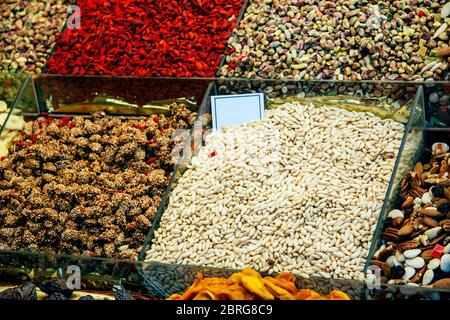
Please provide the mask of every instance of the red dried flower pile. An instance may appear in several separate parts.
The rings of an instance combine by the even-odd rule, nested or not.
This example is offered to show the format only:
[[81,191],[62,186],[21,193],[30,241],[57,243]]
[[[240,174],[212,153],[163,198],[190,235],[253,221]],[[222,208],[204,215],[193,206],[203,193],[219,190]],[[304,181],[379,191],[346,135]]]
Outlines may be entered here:
[[47,63],[48,73],[80,75],[91,74],[146,76],[196,77],[214,76],[242,6],[243,0],[112,0],[81,0],[77,3],[81,11],[81,29],[66,29],[64,34],[59,35],[55,52]]

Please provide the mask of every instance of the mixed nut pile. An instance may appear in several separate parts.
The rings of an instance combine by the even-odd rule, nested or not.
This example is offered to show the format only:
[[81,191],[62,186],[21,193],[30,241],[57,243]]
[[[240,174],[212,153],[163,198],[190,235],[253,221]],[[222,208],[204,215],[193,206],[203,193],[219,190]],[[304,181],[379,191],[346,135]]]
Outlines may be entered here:
[[191,111],[183,104],[173,103],[169,114],[131,120],[96,115],[91,119],[80,117],[65,117],[61,118],[41,117],[32,122],[27,122],[9,150],[9,156],[0,163],[0,248],[16,250],[22,249],[45,252],[132,259],[136,258],[138,249],[144,242],[174,167],[172,151],[177,141],[171,138],[176,129],[188,129],[195,119],[196,113]]
[[339,0],[335,1],[319,0],[252,0],[242,21],[229,40],[229,47],[226,62],[220,71],[222,76],[252,78],[283,78],[309,80],[316,79],[356,80],[375,79],[402,80],[447,79],[448,57],[450,53],[449,41],[450,5],[446,0],[407,0],[386,1],[364,0]]
[[435,143],[432,147],[432,157],[430,162],[426,164],[418,162],[410,172],[402,180],[400,193],[401,199],[401,204],[398,209],[390,211],[384,225],[383,231],[381,235],[384,243],[375,254],[371,263],[381,268],[382,274],[390,284],[406,284],[414,286],[431,286],[435,288],[450,289],[450,182],[449,178],[450,168],[450,154],[448,145],[444,143]]
[[76,1],[64,0],[50,0],[46,1],[40,0],[5,0],[0,3],[0,71],[41,73],[53,49],[57,35],[61,30],[68,17],[67,9],[70,4]]
[[277,272],[289,271],[304,277],[317,276],[350,279],[364,279],[363,269],[405,126],[390,119],[384,120],[369,113],[348,111],[338,108],[288,103],[276,109],[268,111],[264,119],[243,125],[227,127],[207,137],[206,144],[179,181],[171,195],[168,207],[161,219],[160,228],[156,231],[151,249],[147,253],[146,260],[237,269],[250,266],[259,271]]

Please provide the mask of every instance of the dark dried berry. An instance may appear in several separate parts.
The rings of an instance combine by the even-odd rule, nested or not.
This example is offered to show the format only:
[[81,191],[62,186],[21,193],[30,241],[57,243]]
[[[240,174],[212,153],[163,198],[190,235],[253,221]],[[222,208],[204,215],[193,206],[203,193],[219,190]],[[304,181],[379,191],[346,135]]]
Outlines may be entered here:
[[8,289],[1,292],[0,293],[0,300],[37,300],[36,286],[32,283],[28,282],[18,287]]
[[440,197],[444,197],[445,194],[444,193],[445,187],[442,185],[438,185],[431,188],[431,192],[434,198],[435,197],[440,198]]
[[146,161],[151,158],[157,157],[156,156],[156,154],[152,147],[146,146],[145,149],[146,156],[145,157]]
[[48,300],[68,300],[66,296],[64,294],[58,293],[54,293],[50,295],[47,299]]
[[450,205],[448,202],[447,204],[443,204],[437,207],[437,210],[442,213],[446,213],[450,212]]
[[78,299],[81,300],[96,300],[90,295],[85,295],[83,296],[82,296]]
[[405,272],[405,270],[402,266],[398,265],[400,266],[395,266],[391,268],[391,278],[394,279],[400,279],[404,276]]
[[63,279],[57,279],[55,280],[47,280],[42,282],[39,286],[40,290],[47,294],[47,295],[51,295],[57,293],[63,294],[64,296],[69,297],[73,294],[73,290],[68,288],[67,285],[66,281]]
[[146,133],[146,137],[149,141],[150,140],[154,139],[155,135],[154,136],[154,132],[150,131],[147,131]]
[[135,300],[134,296],[133,298],[132,296],[129,291],[128,291],[121,285],[117,285],[113,287],[113,291],[115,292],[115,299],[118,300]]

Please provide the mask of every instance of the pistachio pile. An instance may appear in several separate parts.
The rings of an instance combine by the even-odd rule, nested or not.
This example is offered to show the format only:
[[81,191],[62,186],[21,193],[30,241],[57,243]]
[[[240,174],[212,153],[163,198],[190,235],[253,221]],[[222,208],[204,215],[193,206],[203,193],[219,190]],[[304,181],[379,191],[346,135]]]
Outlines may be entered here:
[[418,162],[402,181],[400,190],[401,202],[399,208],[390,211],[384,225],[382,234],[383,244],[375,253],[372,264],[381,268],[382,274],[390,284],[405,284],[413,286],[432,286],[433,288],[450,289],[450,181],[449,177],[450,169],[450,153],[448,144],[438,142],[432,145],[432,160],[426,164]]
[[18,72],[23,71],[35,73],[41,73],[46,61],[53,49],[57,34],[62,28],[67,18],[67,6],[74,1],[64,0],[50,0],[46,1],[40,0],[25,1],[21,0],[6,0],[0,2],[0,71]]
[[307,80],[316,79],[356,80],[375,79],[398,80],[441,80],[447,77],[449,46],[450,3],[444,0],[399,0],[395,1],[351,0],[326,1],[322,0],[251,0],[238,29],[234,30],[229,42],[229,54],[220,72],[221,76],[229,77],[299,79]]

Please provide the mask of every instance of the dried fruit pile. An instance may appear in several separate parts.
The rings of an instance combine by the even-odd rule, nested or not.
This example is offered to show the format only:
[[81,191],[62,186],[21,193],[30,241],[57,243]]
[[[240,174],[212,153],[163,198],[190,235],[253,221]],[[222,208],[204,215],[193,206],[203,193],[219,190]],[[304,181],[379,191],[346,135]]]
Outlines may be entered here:
[[75,1],[63,0],[35,0],[31,1],[27,0],[7,0],[0,2],[0,71],[41,73],[44,66],[53,49],[57,35],[61,30],[68,16],[67,9],[70,3]]
[[388,214],[381,237],[385,243],[375,253],[372,264],[379,266],[382,271],[382,275],[388,279],[390,284],[406,284],[414,286],[422,285],[448,289],[450,288],[450,182],[449,178],[450,168],[450,154],[448,145],[444,143],[436,143],[432,146],[433,156],[428,164],[417,163],[412,171],[407,174],[402,181],[400,194],[401,206]]
[[269,276],[263,277],[257,272],[247,267],[241,271],[232,275],[228,279],[222,278],[205,278],[199,273],[196,280],[183,294],[174,294],[167,300],[351,300],[344,292],[336,290],[331,291],[327,296],[322,296],[318,293],[312,290],[304,289],[297,290],[294,276],[290,273],[285,272],[273,277]]
[[288,103],[273,110],[269,110],[263,120],[237,126],[231,126],[208,136],[205,145],[179,181],[171,195],[169,205],[162,217],[151,248],[147,253],[146,260],[237,269],[250,266],[259,271],[273,273],[288,271],[306,277],[315,276],[362,280],[365,276],[362,272],[404,130],[404,125],[389,119],[384,120],[369,113],[348,111],[338,108]]
[[48,73],[80,75],[89,74],[126,75],[141,76],[214,76],[242,5],[243,0],[173,0],[167,1],[147,0],[143,1],[129,0],[104,1],[100,0],[81,0],[77,3],[81,10],[82,21],[80,30],[68,30],[58,39],[56,52],[48,62]]
[[172,156],[172,151],[177,141],[171,138],[176,129],[188,129],[197,115],[182,104],[172,104],[170,114],[132,120],[95,116],[92,120],[79,117],[58,119],[41,117],[35,121],[26,123],[24,129],[10,148],[10,155],[0,163],[0,248],[21,249],[44,252],[135,259],[137,251],[145,239],[174,167]]
[[34,282],[28,281],[18,286],[13,287],[9,286],[5,288],[0,285],[0,301],[4,300],[17,301],[44,300],[125,300],[135,300],[134,296],[120,284],[113,287],[113,291],[109,294],[104,292],[82,291],[75,291],[69,288],[66,280],[59,278],[57,279],[53,279],[40,281],[37,286]]
[[447,73],[450,50],[449,44],[450,4],[445,0],[380,1],[376,0],[349,1],[345,0],[330,1],[322,0],[251,0],[251,4],[248,8],[240,25],[229,40],[227,62],[221,70],[222,76],[252,78],[285,78],[309,80],[314,79],[336,79],[343,80],[380,79],[397,80],[444,79]]

